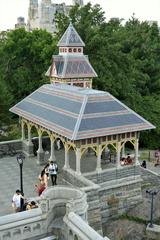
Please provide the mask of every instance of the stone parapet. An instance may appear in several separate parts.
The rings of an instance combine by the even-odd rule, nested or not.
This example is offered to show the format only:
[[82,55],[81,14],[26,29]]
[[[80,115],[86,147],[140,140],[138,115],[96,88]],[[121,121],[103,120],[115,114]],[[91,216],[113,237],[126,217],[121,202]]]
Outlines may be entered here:
[[1,240],[10,239],[10,240],[17,239],[22,239],[20,240],[26,239],[30,239],[33,237],[46,233],[46,231],[44,227],[45,225],[44,223],[45,219],[40,208],[38,208],[31,211],[22,212],[4,216],[2,217],[0,217],[0,238]]
[[100,235],[84,221],[77,215],[73,212],[70,212],[69,214],[64,217],[64,221],[66,225],[68,230],[67,235],[68,235],[68,239],[88,240],[110,240],[106,237],[103,237]]
[[123,178],[126,178],[131,176],[135,177],[140,175],[140,166],[136,166],[137,165],[133,166],[124,166],[120,168],[114,168],[106,169],[99,173],[95,172],[88,173],[84,174],[85,177],[90,180],[97,184],[102,184],[100,183],[108,182],[114,180],[119,180]]
[[[21,139],[17,139],[17,140],[6,141],[0,142],[0,150],[5,151],[6,155],[8,151],[8,154],[12,154],[11,150],[12,151],[13,149],[13,156],[15,152],[16,153],[23,151],[22,150],[22,143]],[[10,152],[9,150],[10,148]]]
[[154,223],[152,229],[149,225],[148,223],[146,230],[147,235],[148,239],[153,240],[159,240],[160,238],[160,225],[155,225]]

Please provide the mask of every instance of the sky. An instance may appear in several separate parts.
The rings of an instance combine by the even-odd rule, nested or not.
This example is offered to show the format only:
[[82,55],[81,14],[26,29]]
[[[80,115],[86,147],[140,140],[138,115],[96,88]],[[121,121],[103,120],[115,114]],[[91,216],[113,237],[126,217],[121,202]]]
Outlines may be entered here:
[[[106,19],[108,20],[112,17],[116,17],[123,18],[127,21],[133,14],[134,13],[136,18],[137,18],[141,21],[147,20],[151,20],[158,21],[158,22],[160,26],[160,0],[91,0],[89,1],[93,4],[100,4],[102,8],[105,12]],[[21,16],[25,17],[27,23],[28,13],[29,0],[0,0],[0,30],[13,29],[18,17]],[[51,0],[55,3],[60,3],[64,2],[67,4],[71,4],[73,0]],[[84,0],[85,5],[88,1],[89,0]]]

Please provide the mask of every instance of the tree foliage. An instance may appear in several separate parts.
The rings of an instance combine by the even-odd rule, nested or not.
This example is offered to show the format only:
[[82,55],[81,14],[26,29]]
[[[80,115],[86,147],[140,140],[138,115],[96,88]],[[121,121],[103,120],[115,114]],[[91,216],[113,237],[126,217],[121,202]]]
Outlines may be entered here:
[[160,125],[159,121],[160,111],[160,35],[156,24],[150,25],[146,22],[139,22],[133,15],[130,20],[123,25],[123,20],[112,19],[108,22],[105,21],[104,13],[99,5],[93,6],[89,3],[81,8],[77,5],[72,8],[68,17],[59,13],[56,16],[56,22],[58,29],[57,35],[53,37],[45,31],[40,30],[36,30],[32,32],[27,32],[23,29],[14,30],[6,34],[1,32],[0,39],[0,88],[4,90],[0,98],[1,103],[8,103],[3,111],[2,107],[0,113],[5,123],[5,118],[8,106],[17,102],[43,84],[46,80],[44,74],[49,67],[52,54],[56,54],[58,49],[56,47],[57,42],[66,29],[70,21],[72,22],[85,43],[85,54],[89,55],[90,60],[99,77],[93,80],[93,87],[101,90],[108,91],[131,108],[156,126],[156,129],[150,132],[143,132],[140,145],[148,147],[156,147],[160,146]]

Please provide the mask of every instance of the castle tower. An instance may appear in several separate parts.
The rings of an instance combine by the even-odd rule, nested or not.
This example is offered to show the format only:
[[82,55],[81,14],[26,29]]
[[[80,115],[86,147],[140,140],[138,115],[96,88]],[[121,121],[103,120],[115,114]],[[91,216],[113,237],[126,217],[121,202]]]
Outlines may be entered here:
[[34,29],[38,29],[39,27],[39,17],[38,4],[38,0],[30,0],[29,4],[28,15],[28,25],[29,31]]
[[51,5],[51,0],[41,0],[41,3],[47,5]]
[[39,3],[39,8],[40,24],[40,29],[45,29],[49,32],[52,33],[54,33],[56,29],[55,30],[54,18],[56,11],[55,7],[54,6],[54,5],[51,0],[41,0],[40,5]]
[[50,82],[54,84],[66,83],[67,84],[76,86],[92,88],[92,79],[93,77],[97,77],[97,75],[90,63],[87,56],[83,54],[83,48],[85,45],[81,38],[73,26],[71,22],[67,29],[61,38],[57,45],[59,48],[59,55],[54,55],[52,58],[52,64],[49,68],[46,74],[50,79]]
[[73,5],[79,4],[77,5],[82,6],[84,5],[83,0],[73,0],[72,3],[73,1]]

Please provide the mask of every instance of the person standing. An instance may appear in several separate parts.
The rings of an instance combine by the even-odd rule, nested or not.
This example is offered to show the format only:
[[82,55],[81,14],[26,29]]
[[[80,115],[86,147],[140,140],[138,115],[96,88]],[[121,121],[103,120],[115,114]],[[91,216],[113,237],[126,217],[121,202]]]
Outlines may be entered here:
[[57,146],[57,150],[60,150],[61,148],[61,143],[60,139],[57,139],[57,143],[56,141]]
[[36,183],[35,186],[36,190],[38,194],[39,197],[45,189],[46,189],[45,184],[40,182],[38,185]]
[[26,200],[25,199],[24,195],[23,197],[20,190],[18,189],[17,189],[15,194],[13,195],[12,202],[12,206],[15,212],[19,212],[22,211],[21,206],[21,199],[22,199]]
[[52,185],[57,185],[57,176],[58,168],[56,163],[52,161],[51,160],[48,170],[49,170],[50,178],[51,176]]
[[48,186],[48,168],[49,164],[47,164],[43,169],[41,172],[40,176],[39,174],[39,179],[42,185],[43,184],[45,187],[46,189]]

